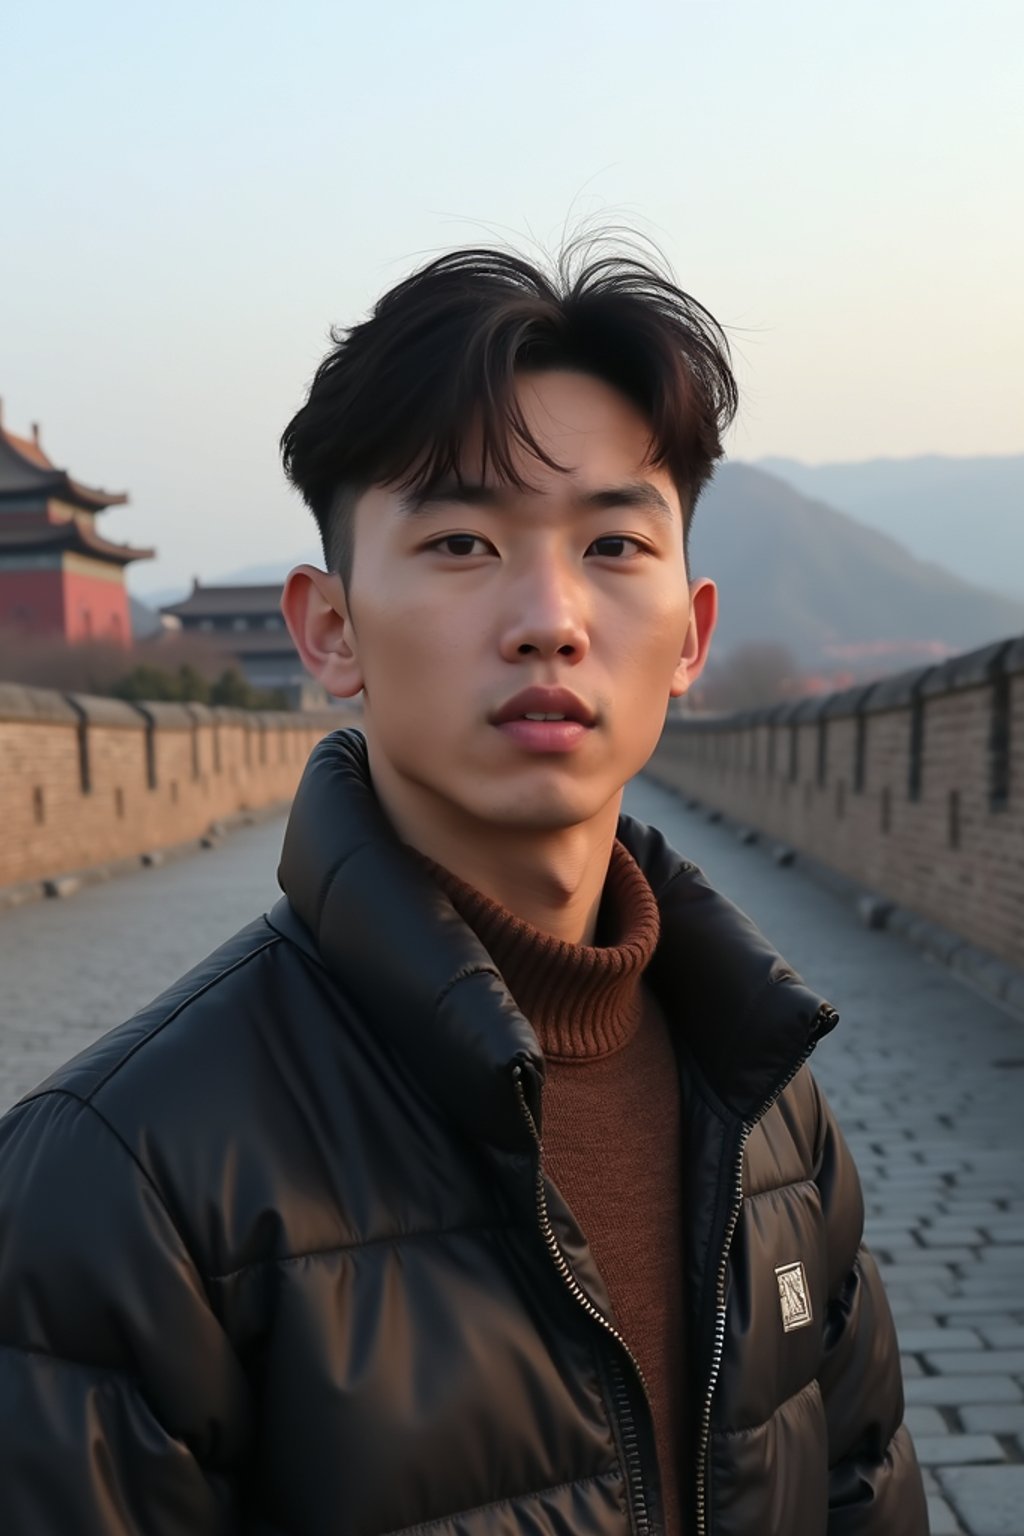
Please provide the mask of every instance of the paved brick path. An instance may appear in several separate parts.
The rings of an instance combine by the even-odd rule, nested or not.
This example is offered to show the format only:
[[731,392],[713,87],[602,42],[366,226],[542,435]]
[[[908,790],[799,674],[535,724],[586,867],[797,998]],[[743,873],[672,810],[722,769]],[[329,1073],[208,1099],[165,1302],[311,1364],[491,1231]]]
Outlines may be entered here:
[[[866,931],[844,904],[791,869],[786,870],[656,786],[643,782],[630,787],[627,809],[662,826],[672,842],[750,913],[787,958],[841,1010],[842,1024],[815,1054],[815,1070],[834,1104],[859,1163],[868,1203],[868,1234],[882,1265],[901,1336],[909,1418],[929,1484],[933,1535],[1024,1536],[1024,1025],[889,934]],[[0,1108],[110,1024],[130,1013],[274,899],[282,823],[272,822],[235,833],[215,850],[82,891],[72,898],[0,914]]]

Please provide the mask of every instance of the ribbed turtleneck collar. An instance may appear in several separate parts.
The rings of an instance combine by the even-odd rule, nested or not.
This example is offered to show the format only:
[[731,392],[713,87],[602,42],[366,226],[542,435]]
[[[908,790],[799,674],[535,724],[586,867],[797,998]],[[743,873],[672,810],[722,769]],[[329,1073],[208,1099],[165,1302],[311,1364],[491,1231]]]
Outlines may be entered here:
[[599,945],[574,945],[541,932],[421,853],[417,855],[490,954],[521,1013],[529,1020],[547,1059],[582,1062],[610,1054],[627,1044],[639,1025],[642,1012],[641,978],[658,942],[660,923],[658,905],[646,877],[622,842],[614,842],[598,920]]

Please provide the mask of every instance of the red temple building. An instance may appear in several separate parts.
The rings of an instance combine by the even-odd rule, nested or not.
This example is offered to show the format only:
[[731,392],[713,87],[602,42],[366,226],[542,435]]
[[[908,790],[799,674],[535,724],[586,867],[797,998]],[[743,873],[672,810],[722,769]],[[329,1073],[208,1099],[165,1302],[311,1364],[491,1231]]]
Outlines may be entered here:
[[27,635],[63,635],[69,642],[102,638],[128,645],[131,641],[129,602],[124,577],[130,562],[152,557],[156,551],[112,543],[96,527],[97,515],[109,507],[126,503],[128,496],[87,487],[54,465],[40,445],[38,426],[27,440],[5,430],[0,416],[0,628],[14,628]]

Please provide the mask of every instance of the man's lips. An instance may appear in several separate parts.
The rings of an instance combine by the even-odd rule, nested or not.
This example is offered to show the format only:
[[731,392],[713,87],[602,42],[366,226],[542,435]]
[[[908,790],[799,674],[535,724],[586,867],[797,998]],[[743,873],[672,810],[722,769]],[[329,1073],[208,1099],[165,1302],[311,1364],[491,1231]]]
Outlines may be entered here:
[[[522,690],[507,701],[491,716],[491,723],[498,726],[525,720],[528,715],[555,715],[563,717],[565,723],[572,722],[585,727],[591,727],[596,721],[596,713],[576,695],[569,690],[561,687],[549,687],[537,685]],[[555,725],[563,722],[537,722],[530,723]]]

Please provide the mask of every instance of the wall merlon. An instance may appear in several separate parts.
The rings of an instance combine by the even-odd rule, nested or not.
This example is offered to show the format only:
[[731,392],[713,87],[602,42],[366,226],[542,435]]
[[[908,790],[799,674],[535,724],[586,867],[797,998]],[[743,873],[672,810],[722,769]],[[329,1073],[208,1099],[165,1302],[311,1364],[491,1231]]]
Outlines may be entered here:
[[188,713],[193,722],[198,725],[212,724],[216,719],[215,711],[211,707],[198,702],[189,702],[182,706]]
[[920,691],[926,680],[935,669],[932,665],[913,669],[879,681],[863,703],[861,712],[868,715],[896,710],[906,707]]
[[1003,662],[1004,670],[1009,673],[1014,674],[1024,673],[1024,636],[1011,642]]
[[140,701],[134,705],[145,721],[151,722],[154,727],[161,730],[192,730],[194,720],[186,705],[167,701]]
[[58,721],[75,724],[79,718],[76,712],[63,696],[58,692],[10,683],[0,683],[0,721]]
[[69,693],[64,696],[71,707],[88,726],[99,726],[142,731],[145,727],[144,717],[131,703],[119,699],[79,693]]
[[1005,661],[1013,646],[1012,641],[1002,641],[950,659],[936,667],[922,690],[928,696],[952,693],[981,686],[989,682],[995,674],[1003,670]]

